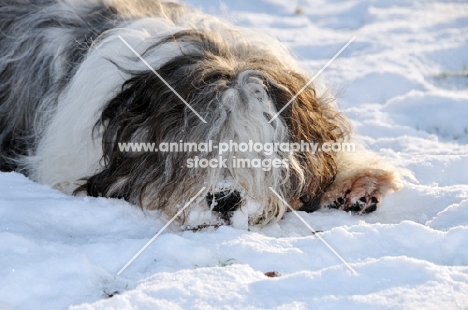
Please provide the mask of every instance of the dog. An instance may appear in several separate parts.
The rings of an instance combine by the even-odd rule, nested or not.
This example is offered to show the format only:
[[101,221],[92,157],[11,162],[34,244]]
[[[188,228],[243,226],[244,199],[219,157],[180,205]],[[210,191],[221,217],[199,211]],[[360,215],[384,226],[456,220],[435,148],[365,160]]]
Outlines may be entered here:
[[[121,143],[183,144],[182,142],[239,145],[255,144],[272,145],[350,143],[356,140],[348,120],[338,109],[335,98],[322,85],[309,83],[310,77],[278,41],[254,30],[241,28],[176,3],[158,1],[92,0],[0,0],[0,170],[20,172],[37,182],[49,185],[66,193],[121,198],[146,210],[159,210],[172,217],[203,188],[202,193],[184,213],[187,221],[193,205],[216,215],[227,224],[236,211],[245,212],[249,225],[265,225],[278,220],[290,209],[312,212],[324,206],[362,214],[372,212],[385,195],[402,187],[398,170],[370,152],[358,146],[355,152],[296,150],[277,148],[271,152],[241,152],[237,147],[220,154],[219,150],[202,148],[175,152],[121,151]],[[276,163],[273,168],[234,165],[240,159]],[[194,165],[194,159],[221,160],[223,165],[217,167]]]

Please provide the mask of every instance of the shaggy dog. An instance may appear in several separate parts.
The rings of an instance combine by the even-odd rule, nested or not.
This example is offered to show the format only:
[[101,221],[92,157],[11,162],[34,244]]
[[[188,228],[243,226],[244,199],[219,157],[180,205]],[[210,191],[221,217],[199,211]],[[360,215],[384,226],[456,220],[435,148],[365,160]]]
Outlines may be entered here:
[[[152,142],[158,145],[184,142],[236,143],[289,144],[312,143],[320,145],[353,141],[348,120],[337,110],[334,98],[317,85],[306,86],[310,78],[278,42],[254,31],[235,27],[210,16],[174,3],[145,0],[0,0],[0,167],[2,171],[19,171],[36,181],[73,194],[122,198],[145,209],[160,209],[171,217],[202,188],[204,196],[193,203],[228,221],[234,210],[248,210],[249,224],[264,224],[281,218],[289,205],[296,210],[312,212],[324,206],[362,213],[374,212],[383,195],[402,186],[395,170],[367,151],[347,152],[275,149],[273,153],[232,150],[222,153],[225,163],[219,167],[188,165],[195,158],[211,160],[220,158],[219,150],[202,148],[175,152],[127,151],[120,148],[122,143]],[[282,163],[270,169],[234,165],[236,158]],[[253,211],[247,205],[253,204],[259,207]]]

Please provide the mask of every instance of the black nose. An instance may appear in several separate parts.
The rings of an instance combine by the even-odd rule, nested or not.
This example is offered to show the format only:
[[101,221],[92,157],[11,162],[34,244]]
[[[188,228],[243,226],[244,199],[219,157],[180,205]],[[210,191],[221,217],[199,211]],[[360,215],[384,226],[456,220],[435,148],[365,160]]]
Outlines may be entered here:
[[209,207],[214,206],[212,210],[218,212],[225,214],[229,212],[237,210],[239,207],[242,199],[240,193],[237,191],[220,191],[222,192],[217,192],[213,195],[212,193],[208,193],[206,199]]

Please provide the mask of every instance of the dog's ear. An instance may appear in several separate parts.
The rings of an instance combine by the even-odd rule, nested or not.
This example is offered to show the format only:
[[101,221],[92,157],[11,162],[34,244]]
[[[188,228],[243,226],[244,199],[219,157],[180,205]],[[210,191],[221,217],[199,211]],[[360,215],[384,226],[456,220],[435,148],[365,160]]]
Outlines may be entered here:
[[[313,84],[308,85],[305,89],[301,89],[310,82],[306,77],[298,73],[292,72],[284,72],[275,74],[268,84],[269,93],[278,111],[282,110],[287,105],[280,116],[287,121],[291,132],[293,142],[310,141],[320,143],[346,140],[350,133],[350,125],[346,119],[334,106],[334,98],[318,98]],[[289,101],[294,98],[292,102]]]
[[[277,111],[284,109],[280,115],[285,121],[289,129],[291,142],[300,143],[313,143],[319,146],[315,153],[312,148],[300,151],[295,154],[302,167],[303,175],[303,184],[293,184],[299,191],[292,193],[293,197],[299,197],[303,200],[314,201],[323,194],[328,186],[332,183],[337,172],[336,155],[332,152],[320,152],[320,147],[323,143],[332,142],[341,142],[348,139],[350,132],[350,126],[345,117],[334,107],[333,103],[316,96],[316,90],[312,84],[302,89],[308,82],[307,78],[299,73],[289,72],[281,74],[276,73],[268,85],[270,96],[275,105]],[[299,182],[299,178],[292,178],[291,182]]]

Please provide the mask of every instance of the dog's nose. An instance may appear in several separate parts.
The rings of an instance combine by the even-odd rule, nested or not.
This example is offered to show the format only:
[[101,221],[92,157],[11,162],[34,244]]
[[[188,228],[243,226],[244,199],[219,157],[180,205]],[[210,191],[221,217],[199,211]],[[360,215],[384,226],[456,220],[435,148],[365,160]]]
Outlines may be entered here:
[[240,193],[237,191],[221,191],[213,194],[209,192],[206,198],[207,202],[210,209],[213,205],[213,211],[219,212],[223,214],[227,214],[229,212],[237,210],[239,207],[242,199]]

